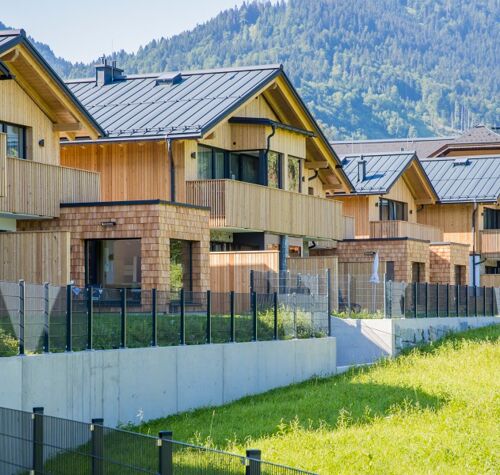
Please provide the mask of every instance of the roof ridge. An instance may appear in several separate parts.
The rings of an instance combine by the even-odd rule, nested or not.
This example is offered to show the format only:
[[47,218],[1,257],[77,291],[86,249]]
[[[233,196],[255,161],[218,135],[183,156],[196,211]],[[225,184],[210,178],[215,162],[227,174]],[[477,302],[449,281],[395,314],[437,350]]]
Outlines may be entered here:
[[26,33],[24,29],[3,29],[5,30],[0,30],[0,36],[26,36]]
[[418,159],[422,162],[427,162],[448,161],[454,161],[458,159],[467,159],[471,160],[478,159],[491,159],[495,158],[500,159],[500,154],[495,154],[497,155],[462,155],[458,156],[440,157],[432,158]]
[[406,150],[402,151],[396,151],[380,152],[358,153],[351,153],[342,155],[343,158],[356,157],[365,157],[376,156],[397,155],[416,155],[416,151],[412,150]]

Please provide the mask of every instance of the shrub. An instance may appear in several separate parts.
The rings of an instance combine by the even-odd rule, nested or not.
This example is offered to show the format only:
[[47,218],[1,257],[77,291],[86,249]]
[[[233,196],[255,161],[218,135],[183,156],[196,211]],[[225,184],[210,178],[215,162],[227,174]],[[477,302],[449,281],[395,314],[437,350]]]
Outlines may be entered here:
[[1,329],[0,330],[0,356],[14,356],[18,354],[18,340],[12,335],[8,333]]

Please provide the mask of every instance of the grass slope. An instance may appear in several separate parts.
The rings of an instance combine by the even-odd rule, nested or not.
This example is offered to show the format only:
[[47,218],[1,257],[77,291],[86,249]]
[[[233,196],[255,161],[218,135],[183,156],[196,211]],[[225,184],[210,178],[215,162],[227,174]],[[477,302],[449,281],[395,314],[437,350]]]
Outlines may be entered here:
[[155,434],[162,429],[172,429],[176,440],[200,442],[239,453],[250,447],[261,448],[265,459],[326,474],[341,473],[398,474],[402,473],[479,474],[500,473],[500,344],[500,325],[451,336],[437,344],[416,349],[396,359],[327,379],[318,379],[253,397],[249,397],[219,408],[208,408],[147,423],[135,429],[141,432]]

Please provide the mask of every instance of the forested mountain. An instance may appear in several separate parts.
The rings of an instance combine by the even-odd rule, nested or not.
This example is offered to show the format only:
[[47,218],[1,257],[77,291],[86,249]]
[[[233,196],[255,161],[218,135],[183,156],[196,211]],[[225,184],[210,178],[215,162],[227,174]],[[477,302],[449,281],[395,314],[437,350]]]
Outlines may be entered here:
[[[134,53],[118,52],[113,56],[127,73],[190,69],[278,62],[284,64],[286,72],[331,138],[377,138],[389,136],[424,136],[436,133],[447,133],[480,122],[490,125],[500,125],[499,79],[500,9],[499,0],[290,0],[277,3],[254,2],[222,12],[211,20],[187,32],[171,37],[152,41]],[[56,57],[46,45],[39,45],[44,55],[64,77],[80,77],[94,74],[91,65],[73,64]]]

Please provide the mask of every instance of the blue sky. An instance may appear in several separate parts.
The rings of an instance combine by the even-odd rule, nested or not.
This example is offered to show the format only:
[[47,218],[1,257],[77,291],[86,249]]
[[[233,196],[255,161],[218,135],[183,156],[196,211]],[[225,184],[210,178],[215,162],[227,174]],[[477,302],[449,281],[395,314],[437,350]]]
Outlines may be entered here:
[[222,10],[243,4],[243,0],[83,0],[79,1],[57,0],[19,0],[2,2],[0,21],[13,28],[24,28],[30,36],[49,45],[57,55],[69,60],[89,62],[103,54],[122,49],[131,52],[155,38],[168,37],[189,29],[212,18]]

